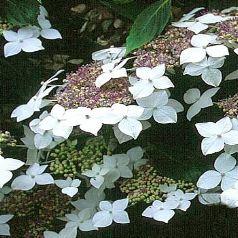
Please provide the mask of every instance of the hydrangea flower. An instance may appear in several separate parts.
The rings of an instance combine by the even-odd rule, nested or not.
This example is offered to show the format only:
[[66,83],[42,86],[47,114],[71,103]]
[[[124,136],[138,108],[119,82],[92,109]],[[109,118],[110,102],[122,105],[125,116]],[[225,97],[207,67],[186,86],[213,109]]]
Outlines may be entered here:
[[219,86],[222,80],[222,74],[220,70],[217,68],[221,68],[222,67],[224,63],[225,57],[219,57],[215,58],[211,57],[205,57],[205,59],[200,62],[196,63],[190,63],[185,66],[184,75],[198,76],[200,75],[202,76],[202,80],[207,84],[215,87]]
[[168,201],[162,202],[158,200],[155,200],[152,204],[152,205],[145,209],[143,213],[142,212],[142,216],[150,218],[152,218],[155,220],[167,223],[175,214],[174,210],[172,209],[176,209],[179,205],[180,204],[176,201]]
[[28,52],[33,52],[41,50],[43,50],[42,42],[34,36],[34,32],[32,29],[28,28],[20,28],[17,32],[11,31],[13,30],[5,31],[3,33],[4,38],[9,42],[4,45],[4,53],[5,57],[7,57],[15,55],[21,52],[21,51]]
[[113,221],[121,224],[130,223],[130,221],[127,212],[124,210],[127,208],[128,204],[128,199],[119,199],[121,200],[117,200],[112,203],[111,203],[107,201],[101,201],[99,205],[100,211],[96,213],[93,217],[93,223],[95,227],[106,227],[111,225]]
[[232,187],[238,180],[238,168],[236,165],[236,159],[230,155],[225,153],[223,153],[216,159],[214,164],[215,170],[211,170],[207,171],[203,174],[202,174],[198,180],[197,185],[199,188],[206,189],[212,189],[216,187],[221,183],[221,189],[224,191]]
[[143,107],[144,111],[141,117],[139,118],[142,120],[146,120],[152,117],[153,115],[154,120],[159,123],[163,124],[172,123],[176,123],[177,121],[177,114],[176,110],[172,107],[167,105],[169,101],[168,98],[168,94],[163,90],[161,91],[152,93],[150,96],[142,98],[136,100],[139,106]]
[[70,228],[65,228],[63,229],[58,233],[51,231],[45,231],[44,234],[44,238],[76,238],[77,236],[77,228],[76,228],[68,227]]
[[91,209],[87,209],[87,208],[81,211],[76,213],[77,214],[70,213],[72,214],[66,214],[67,221],[66,228],[70,228],[72,229],[77,228],[82,231],[88,231],[97,230],[97,227],[94,226],[92,220],[92,213]]
[[40,166],[40,165],[36,163],[32,165],[26,170],[26,175],[21,175],[15,178],[12,183],[11,186],[13,190],[28,190],[32,189],[35,185],[35,184],[42,185],[53,184],[54,182],[54,180],[52,176],[48,173],[44,173],[47,167],[47,165],[44,165]]
[[4,157],[0,155],[0,188],[1,188],[9,181],[10,181],[13,175],[11,171],[13,171],[18,169],[24,165],[24,161],[23,163],[22,161],[10,158],[4,158]]
[[61,190],[63,194],[67,194],[68,196],[72,197],[77,194],[78,190],[79,185],[80,187],[81,181],[78,179],[73,179],[69,177],[65,180],[56,180],[54,181],[57,186],[62,189],[63,190]]
[[12,216],[14,215],[10,215],[11,214],[7,215],[0,215],[0,235],[3,236],[10,236],[10,228],[8,224],[5,224],[14,217]]
[[128,59],[126,59],[121,62],[120,63],[120,58],[119,60],[115,60],[109,63],[102,65],[101,67],[103,71],[103,73],[97,77],[95,83],[96,87],[100,87],[99,88],[112,79],[127,77],[127,72],[125,68],[123,66],[127,63]]
[[133,98],[136,99],[146,97],[152,94],[155,89],[167,89],[175,86],[167,76],[164,76],[165,72],[165,64],[161,64],[153,68],[145,67],[141,67],[136,69],[136,75],[139,79],[129,88],[129,91],[133,94]]
[[192,104],[189,108],[187,112],[187,118],[189,121],[201,111],[201,109],[207,108],[208,107],[213,106],[212,97],[217,93],[220,88],[209,89],[206,91],[201,95],[200,90],[196,88],[192,88],[192,89],[187,90],[185,94],[184,95],[184,99],[185,103],[190,104]]
[[90,181],[91,185],[95,187],[96,188],[100,188],[101,186],[104,182],[104,175],[106,175],[109,171],[109,169],[107,168],[101,167],[100,165],[94,164],[91,170],[87,170],[82,173],[84,175],[88,177],[90,177]]
[[227,117],[221,119],[215,123],[211,122],[203,123],[198,123],[195,125],[200,135],[201,135],[206,138],[204,138],[201,144],[201,148],[204,155],[212,154],[220,151],[224,148],[225,144],[230,145],[234,145],[238,144],[238,131],[234,130],[232,130],[232,125],[231,120]]
[[205,8],[196,8],[187,14],[181,19],[177,22],[173,22],[172,24],[173,26],[178,27],[186,28],[191,31],[192,31],[196,34],[200,33],[201,31],[205,30],[210,26],[207,24],[212,24],[220,22],[226,20],[226,18],[221,16],[212,14],[213,13],[208,13],[204,15],[198,17],[193,21],[188,21],[195,16],[195,13]]
[[175,191],[170,191],[172,192],[168,193],[166,201],[177,201],[179,205],[178,205],[176,209],[181,209],[179,210],[185,211],[189,208],[191,204],[190,200],[194,199],[195,198],[197,194],[195,193],[185,193],[181,190],[179,189]]
[[[193,46],[186,49],[181,53],[180,58],[180,63],[181,65],[185,63],[196,63],[201,61],[204,60],[207,54],[212,57],[223,57],[230,54],[229,53],[228,49],[225,45],[219,44],[218,45],[217,37],[216,35],[201,34],[195,35],[194,35],[191,40],[191,45]],[[209,45],[213,44],[212,45],[212,46]]]

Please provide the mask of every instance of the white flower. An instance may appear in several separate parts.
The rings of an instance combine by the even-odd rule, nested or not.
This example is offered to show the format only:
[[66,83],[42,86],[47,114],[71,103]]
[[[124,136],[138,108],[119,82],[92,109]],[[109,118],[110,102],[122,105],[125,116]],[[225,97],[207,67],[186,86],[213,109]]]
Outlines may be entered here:
[[107,201],[101,201],[99,205],[99,207],[101,211],[97,212],[93,217],[93,223],[95,227],[106,227],[111,225],[113,221],[117,223],[123,224],[130,223],[130,221],[127,212],[124,210],[127,208],[128,204],[128,199],[119,199],[121,200],[117,200],[112,203],[111,203]]
[[134,147],[128,150],[127,153],[126,153],[129,158],[129,162],[128,166],[131,170],[134,169],[138,169],[140,166],[145,165],[148,160],[147,159],[143,159],[144,154],[144,150],[139,146],[135,147]]
[[133,98],[136,99],[146,97],[152,94],[155,89],[167,89],[175,86],[167,76],[164,76],[165,72],[165,64],[160,65],[153,68],[145,67],[141,67],[136,69],[136,75],[140,80],[136,81],[133,85],[133,86],[129,87],[129,91],[133,94]]
[[204,138],[201,144],[202,151],[204,155],[213,154],[213,153],[221,151],[224,147],[225,144],[230,145],[234,145],[238,144],[238,131],[232,130],[232,125],[231,120],[227,117],[221,119],[215,123],[211,122],[203,123],[198,123],[195,125],[200,135],[201,135],[206,138]]
[[198,180],[197,185],[199,188],[206,189],[212,189],[216,187],[221,183],[221,189],[224,191],[232,187],[238,179],[238,168],[236,165],[236,159],[230,155],[225,153],[222,153],[216,160],[214,164],[215,170],[211,170],[207,171],[203,174],[202,174]]
[[220,88],[215,88],[209,89],[206,91],[201,95],[200,90],[196,88],[192,88],[192,89],[187,90],[185,94],[184,95],[184,101],[188,104],[192,104],[189,108],[187,112],[187,118],[189,121],[201,111],[201,109],[213,106],[212,97],[217,93]]
[[95,164],[94,164],[91,170],[87,170],[82,173],[84,175],[91,178],[90,181],[91,185],[95,187],[96,188],[100,188],[101,186],[104,182],[104,175],[106,175],[109,171],[109,169],[99,166],[101,165]]
[[125,134],[134,138],[136,140],[143,128],[141,123],[139,120],[140,117],[143,113],[144,109],[141,107],[136,105],[132,105],[126,106],[122,104],[115,104],[111,106],[113,113],[119,117],[119,121],[118,126],[119,130]]
[[69,177],[65,180],[56,180],[54,181],[56,185],[62,189],[63,190],[61,190],[63,194],[67,194],[68,196],[73,197],[78,191],[78,187],[80,186],[81,182],[79,179],[75,179],[71,180],[73,179]]
[[82,209],[88,208],[92,210],[92,213],[94,213],[96,212],[100,202],[101,201],[105,199],[105,194],[104,192],[93,187],[92,187],[84,194],[85,199],[81,199],[71,202],[74,207],[79,210],[84,210]]
[[56,104],[52,109],[50,113],[50,115],[46,116],[39,124],[39,128],[43,130],[52,130],[53,135],[65,138],[66,139],[68,138],[71,133],[73,129],[73,127],[68,125],[67,121],[65,120],[65,116],[66,112],[64,108],[65,107],[60,106],[62,105]]
[[40,109],[48,105],[50,101],[42,99],[45,97],[57,86],[55,85],[48,87],[49,84],[59,79],[55,77],[64,71],[62,70],[60,70],[54,74],[51,78],[44,82],[42,82],[42,85],[36,94],[29,100],[27,104],[24,104],[19,106],[12,112],[11,116],[12,118],[16,117],[17,118],[17,122],[24,120],[30,117],[34,114],[35,111],[40,111]]
[[22,28],[17,31],[17,33],[11,30],[5,31],[3,33],[4,38],[9,42],[4,45],[4,53],[5,57],[7,57],[15,55],[21,52],[21,51],[28,52],[33,52],[41,50],[43,50],[42,42],[34,36],[34,32],[32,29],[28,28]]
[[76,228],[68,227],[70,228],[65,228],[63,229],[58,233],[51,231],[45,231],[44,234],[44,238],[76,238],[77,236],[77,228]]
[[220,22],[226,20],[226,18],[224,17],[215,15],[211,13],[208,13],[202,16],[195,18],[195,20],[193,21],[188,21],[192,18],[193,18],[196,12],[201,10],[205,8],[197,8],[187,14],[181,19],[177,22],[172,23],[173,26],[177,27],[186,28],[191,31],[192,31],[196,34],[197,34],[206,29],[209,27],[207,24],[212,24]]
[[175,209],[181,209],[179,210],[185,211],[189,208],[191,204],[190,200],[194,199],[195,198],[197,194],[195,193],[185,193],[181,190],[179,189],[175,191],[170,191],[172,192],[168,193],[166,201],[177,201],[179,204],[177,208]]
[[94,226],[92,220],[92,210],[86,208],[76,214],[66,214],[67,221],[66,228],[77,228],[82,231],[88,231],[97,230],[97,227]]
[[0,215],[0,236],[10,236],[10,228],[8,224],[5,224],[14,217],[12,216],[14,215],[7,214],[9,215]]
[[[185,63],[196,63],[201,61],[205,58],[207,54],[212,57],[223,57],[230,54],[229,53],[228,49],[225,45],[218,44],[216,35],[200,34],[196,35],[194,35],[191,40],[191,45],[194,47],[190,47],[182,51],[180,57],[180,63],[181,65]],[[217,45],[207,46],[211,44],[215,44]]]
[[103,158],[103,167],[114,173],[115,173],[117,178],[121,177],[125,178],[129,178],[133,177],[133,174],[129,166],[130,159],[128,155],[124,154],[115,154],[111,156],[104,155]]
[[53,184],[54,182],[54,180],[52,176],[48,173],[44,173],[44,172],[47,167],[47,165],[45,165],[39,166],[41,165],[34,163],[36,164],[31,165],[26,171],[26,175],[21,175],[15,178],[13,181],[11,186],[13,190],[28,190],[32,189],[35,185],[35,184],[42,185]]
[[92,54],[92,59],[95,61],[102,61],[104,65],[105,64],[112,62],[113,60],[120,59],[124,57],[126,52],[126,48],[124,47],[110,47],[110,48],[97,51]]
[[120,60],[120,59],[116,60],[113,60],[112,62],[102,65],[101,67],[103,71],[103,73],[97,77],[96,82],[95,80],[96,87],[100,87],[112,79],[127,77],[127,72],[125,68],[123,66],[127,63],[128,59],[124,59],[121,63]]
[[220,193],[218,191],[219,188],[209,189],[211,190],[204,189],[200,189],[199,187],[198,192],[198,199],[201,204],[206,205],[216,205],[220,204],[221,200],[220,197]]
[[158,200],[155,200],[152,204],[152,205],[145,209],[143,213],[142,212],[142,216],[150,218],[152,218],[155,220],[167,223],[175,214],[176,213],[172,210],[175,209],[179,206],[179,203],[176,201],[168,201],[162,202]]
[[9,181],[10,181],[13,175],[11,171],[12,171],[16,170],[24,165],[24,161],[23,163],[22,161],[10,158],[5,158],[0,155],[0,188],[1,188]]
[[[125,134],[119,130],[121,129],[118,128],[118,125],[114,125],[113,128],[114,134],[119,143],[120,144],[124,143],[133,139],[134,138],[130,136]],[[147,121],[141,121],[142,126],[142,130],[145,130],[149,128],[150,126],[151,128],[151,124]]]
[[225,57],[219,57],[215,58],[211,57],[205,57],[205,59],[200,62],[196,63],[190,63],[185,66],[185,69],[183,74],[185,75],[187,74],[193,76],[197,76],[202,75],[202,79],[206,84],[217,87],[221,83],[222,79],[222,74],[220,70],[218,68],[222,67],[224,63]]
[[221,203],[224,205],[228,206],[230,208],[237,208],[238,206],[238,189],[232,188],[230,188],[222,192],[220,196],[221,198]]
[[159,123],[163,124],[172,123],[176,123],[177,121],[177,114],[176,110],[172,107],[167,105],[168,103],[168,97],[167,92],[163,90],[164,91],[155,92],[150,95],[150,96],[143,98],[138,99],[136,100],[139,106],[143,107],[144,111],[141,117],[139,118],[142,120],[146,120],[152,117],[153,115],[154,120]]
[[163,184],[159,185],[159,190],[164,193],[169,193],[173,191],[176,191],[177,187],[177,184],[169,184],[171,185],[166,184]]

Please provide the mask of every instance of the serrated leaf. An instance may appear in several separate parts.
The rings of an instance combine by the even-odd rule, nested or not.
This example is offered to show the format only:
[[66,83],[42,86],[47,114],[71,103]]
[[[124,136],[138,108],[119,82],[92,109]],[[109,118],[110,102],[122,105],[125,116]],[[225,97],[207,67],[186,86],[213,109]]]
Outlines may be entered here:
[[127,38],[126,43],[127,53],[128,53],[152,40],[155,36],[161,33],[168,22],[170,18],[171,10],[171,0],[161,0],[153,4],[140,13],[133,24],[128,37]]
[[16,0],[7,0],[6,8],[6,12],[7,16],[6,15],[7,21],[7,22],[12,24],[15,26],[20,26],[20,27],[28,25],[33,25],[37,23],[37,16],[39,13],[39,3],[35,0],[20,0],[22,1]]
[[238,70],[236,70],[234,71],[225,77],[225,81],[228,80],[233,80],[238,79]]

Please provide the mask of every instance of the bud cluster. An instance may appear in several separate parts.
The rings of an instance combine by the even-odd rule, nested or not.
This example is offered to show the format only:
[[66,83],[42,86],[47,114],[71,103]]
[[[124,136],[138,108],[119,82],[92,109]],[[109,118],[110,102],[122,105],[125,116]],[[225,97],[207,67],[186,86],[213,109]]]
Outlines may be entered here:
[[162,192],[158,186],[164,184],[171,185],[176,184],[178,189],[180,189],[186,192],[192,192],[195,190],[195,186],[191,183],[186,182],[181,180],[176,181],[176,180],[158,175],[158,173],[155,168],[148,164],[144,166],[139,170],[137,170],[133,178],[125,180],[120,186],[122,192],[127,194],[130,202],[133,206],[134,205],[139,202],[151,203],[155,200],[159,200],[163,201],[166,197],[166,193]]
[[238,116],[238,93],[236,93],[236,94],[231,97],[230,97],[226,99],[220,100],[217,104],[220,109],[222,109],[226,116],[233,117],[234,117]]

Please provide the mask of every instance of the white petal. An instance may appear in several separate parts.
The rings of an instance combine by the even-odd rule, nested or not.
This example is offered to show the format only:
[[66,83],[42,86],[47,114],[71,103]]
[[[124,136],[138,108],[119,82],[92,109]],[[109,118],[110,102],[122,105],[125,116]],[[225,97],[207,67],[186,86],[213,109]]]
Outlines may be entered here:
[[96,213],[93,217],[92,222],[93,220],[93,225],[96,227],[106,227],[111,225],[112,223],[112,217],[108,211],[100,211]]
[[15,55],[21,52],[21,47],[19,43],[17,42],[8,42],[10,43],[6,43],[4,46],[4,56],[7,57]]
[[213,154],[213,153],[221,151],[224,147],[224,141],[223,139],[216,136],[208,138],[204,138],[201,144],[201,148],[204,155]]
[[184,108],[182,104],[178,101],[174,99],[169,99],[167,105],[168,106],[169,106],[173,108],[174,108],[177,113],[185,111],[184,110]]
[[72,126],[68,126],[67,122],[65,121],[60,121],[62,122],[57,123],[54,127],[52,131],[52,132],[54,136],[63,137],[63,138],[68,139],[68,138],[70,135],[73,129],[73,127]]
[[43,48],[42,43],[39,39],[35,38],[30,38],[25,40],[24,40],[22,44],[21,42],[21,47],[24,52],[35,52],[37,51],[45,49]]
[[238,56],[238,49],[237,47],[234,51]]
[[237,176],[237,178],[233,178],[226,175],[223,177],[221,184],[221,189],[224,191],[231,188],[235,185],[238,180],[238,174],[236,174]]
[[191,44],[196,47],[206,47],[209,43],[213,43],[216,40],[217,36],[215,35],[199,34],[198,35],[194,35],[191,40]]
[[177,208],[183,211],[185,211],[190,207],[191,203],[192,202],[188,201],[184,200],[185,201],[181,201],[179,207]]
[[62,37],[59,31],[55,29],[43,29],[41,32],[41,36],[46,39],[53,39],[51,40],[56,39],[62,39]]
[[1,188],[9,181],[10,181],[13,175],[12,172],[8,171],[6,171],[2,170],[2,172],[0,169],[0,188]]
[[42,120],[39,124],[39,128],[43,130],[49,130],[53,129],[57,122],[57,118],[56,120],[55,118],[51,116],[47,116],[46,118]]
[[35,182],[40,185],[54,184],[54,180],[52,176],[50,174],[46,173],[38,175],[35,177]]
[[165,69],[165,64],[161,64],[151,69],[150,74],[150,78],[151,80],[162,77],[164,75],[165,71],[166,67]]
[[236,159],[230,155],[225,153],[222,153],[215,161],[214,165],[215,169],[221,173],[225,173],[232,170],[235,167],[236,163]]
[[225,143],[229,145],[237,145],[238,143],[238,131],[234,130],[232,130],[222,135],[222,139],[223,138]]
[[113,70],[111,74],[111,77],[114,78],[118,78],[127,77],[127,72],[125,68],[120,68],[122,69]]
[[219,86],[222,80],[222,74],[220,70],[218,69],[208,68],[202,73],[202,77],[203,81],[209,85],[216,87]]
[[217,127],[215,123],[211,122],[206,122],[208,123],[199,123],[195,124],[196,128],[201,136],[205,137],[209,137],[214,136],[217,134]]
[[216,122],[217,129],[217,133],[219,136],[219,134],[221,135],[228,132],[232,129],[232,125],[231,121],[229,117],[225,117]]
[[73,197],[76,193],[77,195],[78,189],[79,188],[71,187],[67,187],[62,189],[62,193],[67,195],[71,197]]
[[210,171],[207,171],[203,174],[202,174],[198,180],[197,185],[197,187],[204,189],[210,189],[214,188],[220,183],[222,178],[220,173],[216,171],[212,170],[208,170]]
[[229,53],[229,52],[227,47],[223,45],[216,45],[214,46],[210,46],[206,48],[207,54],[212,57],[222,57],[230,54]]
[[187,115],[186,116],[189,121],[191,121],[191,119],[195,116],[201,111],[201,107],[197,106],[199,105],[195,103],[196,104],[194,104],[191,106],[189,108],[187,112]]
[[34,176],[41,174],[45,171],[48,166],[46,165],[44,165],[40,166],[39,164],[35,163],[29,167],[26,172],[27,175]]
[[225,190],[227,191],[222,192],[221,197],[221,202],[222,204],[227,206],[231,208],[237,208],[238,206],[238,190],[236,189],[230,188],[232,189]]
[[25,28],[20,28],[17,33],[18,35],[18,39],[23,40],[31,38],[33,35],[33,30],[31,28],[23,27]]
[[10,236],[10,228],[8,224],[0,224],[0,235],[3,236]]
[[216,15],[215,15],[211,13],[207,13],[207,14],[201,16],[197,18],[196,18],[199,22],[207,24],[211,24],[215,23],[220,22],[223,20],[223,17]]
[[211,57],[208,57],[208,65],[213,68],[220,68],[224,65],[225,59],[225,57],[219,57],[215,58]]
[[35,185],[35,180],[33,179],[28,175],[19,175],[21,176],[16,177],[13,181],[11,185],[12,189],[15,190],[21,190],[26,191],[32,189]]
[[100,176],[96,176],[95,178],[91,178],[90,181],[91,185],[96,188],[99,189],[102,185],[104,182],[104,177]]
[[[78,228],[80,229],[78,230],[84,231],[88,231],[97,230],[97,229],[93,224],[92,219],[91,219],[84,221],[85,222],[79,224]],[[77,233],[77,228],[76,231]],[[76,236],[74,237],[76,238]]]
[[96,86],[96,87],[100,87],[104,85],[106,83],[112,79],[110,78],[112,78],[110,73],[102,73],[102,74],[98,76],[95,82]]
[[171,81],[167,76],[163,76],[159,78],[155,78],[152,80],[153,82],[154,87],[158,89],[167,89],[173,87],[174,87],[174,85]]
[[115,210],[121,210],[119,211],[124,210],[127,208],[129,200],[127,198],[125,199],[115,200],[117,201],[113,202],[113,206],[112,204],[113,210],[117,211]]
[[3,35],[5,39],[6,40],[11,42],[12,41],[13,42],[18,40],[18,34],[15,32],[11,30],[7,31],[9,30],[5,30],[4,32],[3,30]]
[[153,208],[155,207],[150,206],[144,210],[142,214],[142,216],[150,218],[152,218],[154,214],[157,209]]
[[143,114],[144,108],[136,105],[130,105],[128,106],[127,107],[127,117],[137,119]]
[[99,208],[102,210],[108,211],[112,211],[113,208],[111,203],[107,201],[101,201],[99,204]]
[[167,106],[163,106],[158,108],[153,111],[153,116],[155,121],[162,124],[172,123],[176,123],[177,121],[177,114],[174,108]]
[[196,34],[200,33],[202,31],[207,29],[208,27],[208,25],[198,22],[195,23],[187,28],[188,30],[192,31]]
[[17,122],[23,121],[24,120],[32,116],[34,112],[34,110],[32,106],[28,104],[24,104],[19,106],[15,109],[14,110],[11,115],[12,119],[13,117],[17,117]]
[[185,103],[190,104],[192,104],[199,100],[199,99],[201,95],[200,90],[196,88],[192,88],[188,90],[187,90],[184,95],[183,100],[184,98]]
[[56,104],[52,109],[50,115],[51,113],[51,116],[59,120],[62,119],[65,113],[65,111],[64,107],[58,104]]
[[168,222],[175,214],[176,213],[172,210],[159,210],[159,211],[155,213],[153,217],[155,220],[163,222],[168,223]]
[[48,147],[52,141],[52,137],[51,136],[47,134],[43,135],[40,134],[36,134],[34,138],[34,144],[37,149],[42,149]]
[[137,138],[142,130],[142,124],[138,120],[131,118],[124,118],[118,125],[118,127],[123,133],[132,137],[135,139]]
[[114,134],[119,143],[120,144],[121,144],[133,139],[132,137],[125,134],[121,132],[117,125],[116,124],[113,128]]
[[14,215],[13,215],[7,214],[9,215],[0,215],[0,224],[2,224],[6,223],[14,217]]
[[130,87],[129,88],[130,93],[132,94],[134,99],[136,99],[146,97],[152,94],[154,90],[154,87],[152,83],[146,80],[141,80],[139,81],[132,86]]
[[8,158],[3,159],[0,157],[1,158],[0,161],[0,171],[3,170],[7,170],[11,171],[16,170],[25,164],[24,163],[24,162],[21,161],[16,159]]
[[80,125],[80,129],[86,132],[93,133],[91,134],[97,135],[98,131],[101,129],[102,125],[102,123],[95,119],[91,118],[91,119],[84,120],[86,121]]
[[125,224],[130,223],[129,217],[126,211],[118,211],[120,212],[113,213],[113,220],[117,223],[121,224]]
[[206,56],[206,50],[202,48],[198,48],[192,47],[193,48],[188,48],[183,51],[182,52],[180,56],[180,63],[181,65],[185,63],[194,63],[202,61]]
[[152,69],[148,67],[139,67],[141,68],[137,68],[136,71],[136,76],[141,79],[145,80],[149,79],[150,75]]

